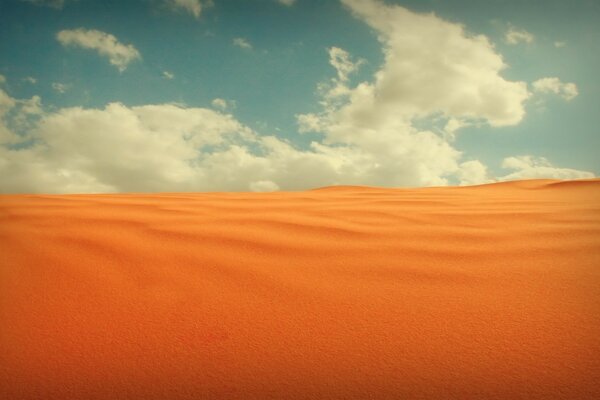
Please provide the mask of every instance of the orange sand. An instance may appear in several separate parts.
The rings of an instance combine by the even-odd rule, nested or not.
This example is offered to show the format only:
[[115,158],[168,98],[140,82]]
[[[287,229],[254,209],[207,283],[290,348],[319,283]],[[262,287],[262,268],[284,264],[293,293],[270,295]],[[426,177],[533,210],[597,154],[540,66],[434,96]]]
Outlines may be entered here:
[[388,398],[399,399],[497,398],[582,399],[600,398],[600,180],[562,182],[538,180],[459,188],[394,189],[338,187],[302,192],[259,194],[248,193],[83,195],[0,195],[0,399],[310,399]]

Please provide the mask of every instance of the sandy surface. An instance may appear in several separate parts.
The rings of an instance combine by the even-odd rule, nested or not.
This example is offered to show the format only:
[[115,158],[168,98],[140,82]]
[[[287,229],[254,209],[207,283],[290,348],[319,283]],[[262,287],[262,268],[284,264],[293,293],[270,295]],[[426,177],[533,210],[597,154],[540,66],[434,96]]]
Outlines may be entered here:
[[600,399],[600,180],[563,182],[538,180],[459,188],[393,189],[338,187],[302,192],[259,194],[237,193],[132,195],[0,195],[0,399],[221,399],[478,398]]

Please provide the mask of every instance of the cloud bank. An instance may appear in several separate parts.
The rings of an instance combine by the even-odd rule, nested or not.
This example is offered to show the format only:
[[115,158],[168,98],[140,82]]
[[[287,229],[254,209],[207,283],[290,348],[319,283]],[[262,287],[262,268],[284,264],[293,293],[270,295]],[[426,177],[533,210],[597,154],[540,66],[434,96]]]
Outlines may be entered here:
[[[0,187],[3,192],[36,192],[59,193],[82,192],[124,192],[246,190],[300,189],[337,183],[345,176],[352,178],[352,170],[356,164],[352,152],[315,144],[309,151],[298,150],[285,141],[273,136],[260,136],[234,119],[231,115],[204,108],[186,108],[168,104],[129,107],[113,102],[102,109],[67,108],[43,115],[29,135],[22,136],[12,132],[8,125],[3,123],[3,143],[16,145],[0,147]],[[0,96],[1,113],[25,112],[14,109],[19,102],[2,92]],[[354,175],[355,184],[363,178],[359,175]],[[34,144],[22,147],[27,141]]]
[[535,157],[528,155],[505,158],[502,163],[502,167],[507,169],[515,171],[498,179],[501,180],[534,179],[548,178],[561,179],[577,179],[594,178],[594,174],[590,172],[566,168],[559,168],[554,166],[546,159],[542,157]]

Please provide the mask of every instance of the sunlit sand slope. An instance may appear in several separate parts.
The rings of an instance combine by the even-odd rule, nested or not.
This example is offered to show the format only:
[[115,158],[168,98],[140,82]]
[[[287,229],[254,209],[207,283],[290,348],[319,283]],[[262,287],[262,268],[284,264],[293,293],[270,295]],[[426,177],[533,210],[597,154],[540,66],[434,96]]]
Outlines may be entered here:
[[600,180],[562,182],[542,180],[457,188],[391,189],[360,187],[334,187],[294,193],[250,194],[246,193],[85,195],[0,195],[0,399],[329,399],[370,398],[411,399],[487,398],[600,399]]

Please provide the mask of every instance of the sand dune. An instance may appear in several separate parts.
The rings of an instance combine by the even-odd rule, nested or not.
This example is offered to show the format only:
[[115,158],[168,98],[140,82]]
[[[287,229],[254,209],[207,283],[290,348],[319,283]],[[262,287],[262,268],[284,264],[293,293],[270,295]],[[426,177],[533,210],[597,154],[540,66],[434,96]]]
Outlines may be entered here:
[[0,197],[0,399],[215,399],[484,398],[592,399],[600,397],[600,180],[558,182],[539,180],[456,188],[390,189],[344,186],[307,191],[260,194],[238,193],[82,195],[6,195]]

